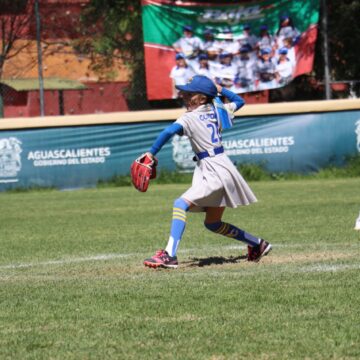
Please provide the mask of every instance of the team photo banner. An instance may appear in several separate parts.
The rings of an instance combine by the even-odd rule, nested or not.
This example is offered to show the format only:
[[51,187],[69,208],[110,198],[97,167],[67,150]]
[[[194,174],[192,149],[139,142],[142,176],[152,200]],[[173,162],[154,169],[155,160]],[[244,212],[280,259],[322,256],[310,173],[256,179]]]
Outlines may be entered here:
[[238,94],[277,88],[284,86],[297,76],[311,72],[313,67],[315,45],[317,37],[319,14],[319,0],[290,1],[286,0],[266,0],[232,3],[224,2],[216,4],[192,1],[180,3],[164,0],[142,0],[142,11],[147,93],[149,100],[156,100],[177,98],[178,94],[175,86],[187,83],[191,77],[197,74],[205,75]]

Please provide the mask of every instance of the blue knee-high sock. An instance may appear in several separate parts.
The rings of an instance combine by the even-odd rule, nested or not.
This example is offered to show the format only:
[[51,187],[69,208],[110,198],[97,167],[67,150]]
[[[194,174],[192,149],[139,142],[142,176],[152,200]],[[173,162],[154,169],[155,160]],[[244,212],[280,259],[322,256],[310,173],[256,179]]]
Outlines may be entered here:
[[189,207],[188,203],[184,199],[180,198],[175,200],[173,208],[173,214],[171,226],[170,235],[166,249],[165,249],[170,256],[176,256],[178,245],[182,237],[186,224],[186,212],[188,211]]
[[253,247],[254,246],[256,246],[260,244],[260,239],[234,226],[234,225],[219,221],[220,222],[210,223],[204,223],[205,227],[211,231],[215,233],[223,235],[227,237],[236,239],[237,240],[242,241]]

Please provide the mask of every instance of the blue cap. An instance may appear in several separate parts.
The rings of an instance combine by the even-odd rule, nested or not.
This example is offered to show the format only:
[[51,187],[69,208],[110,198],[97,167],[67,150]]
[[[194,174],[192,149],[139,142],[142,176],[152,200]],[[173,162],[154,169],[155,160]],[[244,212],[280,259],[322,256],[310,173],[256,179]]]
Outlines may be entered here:
[[208,28],[206,28],[203,32],[204,35],[208,35],[206,34],[213,35],[214,33],[214,31],[212,29]]
[[280,16],[280,20],[281,22],[287,19],[290,19],[289,15],[286,13],[285,13]]
[[251,50],[251,46],[248,44],[244,44],[246,45],[242,45],[240,49],[240,53],[244,53],[252,51]]
[[183,25],[183,31],[186,31],[193,32],[193,27],[189,25],[185,25],[184,27]]
[[208,55],[205,53],[203,53],[199,55],[198,58],[200,60],[208,60]]
[[237,77],[234,79],[234,83],[237,84],[239,84],[245,87],[249,81],[250,80],[245,79],[247,78],[241,77]]
[[251,27],[250,24],[244,24],[243,27],[244,30],[248,30],[252,28]]
[[261,49],[260,53],[262,54],[260,55],[270,54],[271,52],[271,48],[266,47],[262,49]]
[[278,50],[278,53],[281,55],[286,55],[288,53],[288,49],[286,47],[282,47],[282,48]]
[[176,60],[183,59],[185,59],[185,55],[182,53],[177,53],[175,57]]
[[235,76],[234,83],[236,84],[240,84],[241,82],[241,78],[237,76],[236,78]]
[[231,57],[232,55],[232,54],[226,51],[225,51],[221,53],[220,52],[219,58],[222,59],[227,57]]
[[185,85],[176,85],[176,89],[186,92],[196,93],[200,93],[208,96],[215,97],[217,94],[217,89],[215,85],[212,80],[211,81],[208,77],[201,75],[195,75],[190,81],[190,82]]
[[268,26],[266,25],[261,25],[260,28],[261,31],[267,31],[268,30]]

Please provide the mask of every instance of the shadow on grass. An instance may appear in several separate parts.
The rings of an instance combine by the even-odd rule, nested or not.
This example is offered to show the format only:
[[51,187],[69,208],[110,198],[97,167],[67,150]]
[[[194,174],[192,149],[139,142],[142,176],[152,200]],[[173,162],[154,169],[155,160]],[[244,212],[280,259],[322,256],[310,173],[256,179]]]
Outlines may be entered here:
[[201,267],[215,265],[220,265],[232,263],[238,263],[243,260],[247,260],[247,255],[242,255],[244,256],[238,256],[234,257],[234,256],[227,257],[219,256],[215,257],[199,258],[193,258],[188,261],[184,262],[183,262],[186,266],[191,267]]

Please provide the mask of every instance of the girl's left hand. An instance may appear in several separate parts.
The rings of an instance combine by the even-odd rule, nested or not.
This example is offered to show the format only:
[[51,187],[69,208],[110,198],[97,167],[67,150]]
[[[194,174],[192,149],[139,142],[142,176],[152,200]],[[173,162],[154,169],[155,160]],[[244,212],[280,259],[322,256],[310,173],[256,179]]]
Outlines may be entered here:
[[217,89],[218,93],[221,93],[222,89],[222,86],[218,84],[215,83],[215,85]]

